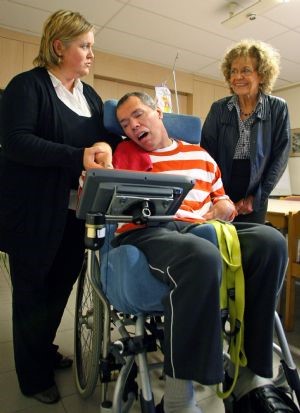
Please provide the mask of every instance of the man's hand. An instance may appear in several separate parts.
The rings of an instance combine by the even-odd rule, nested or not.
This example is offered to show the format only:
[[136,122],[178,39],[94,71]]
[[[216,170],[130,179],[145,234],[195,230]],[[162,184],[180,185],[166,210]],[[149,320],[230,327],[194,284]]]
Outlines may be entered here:
[[113,169],[112,162],[112,149],[107,143],[103,142],[99,142],[93,146],[84,150],[83,162],[85,170],[93,168],[108,168]]
[[236,217],[237,213],[235,206],[230,200],[220,200],[214,204],[211,208],[203,217],[205,220],[209,220],[218,219],[225,221],[231,221]]

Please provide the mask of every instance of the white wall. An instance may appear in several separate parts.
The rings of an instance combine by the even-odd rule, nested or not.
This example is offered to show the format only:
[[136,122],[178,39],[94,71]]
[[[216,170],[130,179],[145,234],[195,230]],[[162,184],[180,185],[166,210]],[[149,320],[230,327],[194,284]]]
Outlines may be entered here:
[[300,118],[299,114],[300,98],[300,85],[295,87],[291,88],[282,89],[274,92],[274,95],[281,97],[287,101],[289,109],[291,128],[300,128]]
[[[288,176],[290,180],[290,184],[291,194],[296,195],[300,195],[300,157],[290,157],[288,164],[288,169],[279,182],[277,186],[273,192],[277,195],[286,195],[286,193],[279,194],[280,190],[284,190],[285,193],[288,186]],[[281,97],[286,100],[288,105],[289,109],[291,129],[300,128],[300,115],[299,111],[300,105],[300,85],[295,87],[291,88],[282,89],[277,91],[274,91],[274,95]]]
[[273,196],[287,196],[292,194],[291,183],[289,168],[289,166],[288,166],[282,176],[276,187],[274,189],[271,194]]
[[291,157],[289,160],[289,166],[288,164],[290,177],[291,185],[291,193],[294,195],[300,195],[300,178],[299,174],[300,170],[300,157]]

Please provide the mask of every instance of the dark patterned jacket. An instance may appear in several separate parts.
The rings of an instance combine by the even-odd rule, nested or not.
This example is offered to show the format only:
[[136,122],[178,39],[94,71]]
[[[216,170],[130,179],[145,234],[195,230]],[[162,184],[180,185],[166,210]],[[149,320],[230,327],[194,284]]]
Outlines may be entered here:
[[[256,117],[251,129],[250,146],[250,163],[251,167],[250,180],[246,196],[250,194],[254,196],[254,210],[256,210],[266,202],[271,192],[274,188],[282,175],[287,165],[290,148],[290,129],[288,109],[286,102],[281,98],[269,95],[262,95],[263,103],[260,110],[256,113]],[[230,183],[232,163],[236,145],[239,138],[238,116],[235,108],[229,109],[227,104],[231,96],[219,100],[213,103],[209,113],[203,125],[201,139],[201,146],[206,149],[219,165],[222,175],[223,184],[226,192],[232,183]]]

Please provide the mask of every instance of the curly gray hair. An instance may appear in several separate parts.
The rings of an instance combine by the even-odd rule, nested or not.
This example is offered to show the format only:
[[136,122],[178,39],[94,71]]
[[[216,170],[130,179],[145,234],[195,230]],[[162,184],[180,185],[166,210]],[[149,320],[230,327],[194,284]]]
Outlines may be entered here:
[[244,39],[229,48],[225,54],[221,66],[221,70],[227,83],[228,83],[231,93],[234,93],[231,87],[230,76],[232,62],[236,59],[242,57],[247,57],[254,58],[257,65],[256,69],[262,80],[260,86],[260,91],[267,94],[271,93],[272,89],[280,71],[280,57],[279,52],[270,45],[261,41],[249,39]]

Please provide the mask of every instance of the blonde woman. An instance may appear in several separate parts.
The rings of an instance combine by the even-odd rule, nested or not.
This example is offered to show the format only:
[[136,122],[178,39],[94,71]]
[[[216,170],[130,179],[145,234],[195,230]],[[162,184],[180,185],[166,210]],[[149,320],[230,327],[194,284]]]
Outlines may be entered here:
[[[38,56],[34,61],[34,69],[16,76],[5,89],[2,102],[3,124],[2,148],[0,162],[0,250],[8,252],[13,290],[13,336],[16,370],[22,394],[35,398],[44,403],[56,403],[60,397],[55,381],[54,369],[71,367],[72,361],[58,352],[58,347],[53,342],[70,293],[81,267],[84,251],[84,222],[76,219],[74,208],[79,176],[83,168],[100,167],[95,161],[95,156],[102,156],[104,166],[111,164],[112,150],[110,143],[118,144],[118,139],[107,132],[103,125],[103,102],[91,86],[79,80],[88,74],[93,61],[94,28],[84,17],[71,11],[60,10],[49,17],[45,23]],[[92,146],[96,141],[100,145]]]

